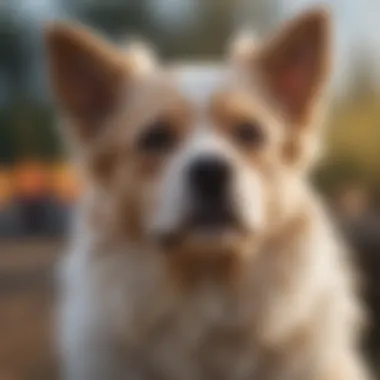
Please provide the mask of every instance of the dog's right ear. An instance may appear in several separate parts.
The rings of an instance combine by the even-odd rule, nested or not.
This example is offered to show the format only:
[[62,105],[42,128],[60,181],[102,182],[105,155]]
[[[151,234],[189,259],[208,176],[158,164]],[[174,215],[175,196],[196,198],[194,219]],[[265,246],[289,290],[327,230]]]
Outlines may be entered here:
[[84,28],[67,24],[60,23],[49,26],[46,30],[46,40],[52,87],[58,103],[64,113],[70,118],[70,122],[75,128],[75,133],[79,139],[89,139],[95,135],[116,106],[122,94],[125,83],[129,74],[128,64],[126,58],[112,46]]

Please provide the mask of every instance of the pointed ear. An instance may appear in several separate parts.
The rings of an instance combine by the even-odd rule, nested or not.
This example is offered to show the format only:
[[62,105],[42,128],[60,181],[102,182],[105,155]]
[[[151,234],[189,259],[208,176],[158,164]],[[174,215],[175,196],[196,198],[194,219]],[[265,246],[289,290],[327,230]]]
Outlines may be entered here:
[[312,10],[301,15],[287,25],[261,48],[260,52],[256,56],[259,73],[262,77],[264,84],[269,90],[270,96],[276,101],[292,122],[302,125],[308,124],[311,116],[326,84],[330,70],[331,62],[331,30],[328,10],[319,8]]
[[121,54],[110,45],[84,28],[67,24],[53,24],[46,29],[46,40],[52,87],[58,102],[62,109],[76,128],[75,133],[82,139],[88,139],[94,136],[106,119],[112,112],[121,94],[128,73],[126,62]]

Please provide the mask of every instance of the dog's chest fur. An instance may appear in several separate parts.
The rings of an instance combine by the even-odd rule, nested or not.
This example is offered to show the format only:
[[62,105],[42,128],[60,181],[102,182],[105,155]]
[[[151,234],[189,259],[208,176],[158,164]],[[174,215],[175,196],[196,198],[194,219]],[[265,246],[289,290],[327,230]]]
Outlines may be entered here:
[[234,310],[236,299],[232,300],[219,294],[197,294],[177,305],[173,311],[160,319],[148,335],[143,351],[147,349],[148,362],[152,362],[159,372],[171,378],[187,378],[192,379],[196,378],[219,379],[229,378],[244,379],[249,373],[253,373],[254,358],[251,333],[247,324],[243,317],[238,315]]
[[[307,345],[297,343],[297,337],[292,338],[276,351],[267,348],[266,344],[278,331],[272,332],[268,327],[281,331],[282,322],[289,329],[285,316],[296,324],[298,316],[282,309],[282,287],[290,304],[303,295],[298,292],[293,296],[283,283],[277,287],[276,280],[269,284],[266,278],[266,270],[273,272],[275,265],[282,265],[271,260],[258,263],[247,271],[251,277],[232,286],[211,281],[200,282],[197,286],[185,289],[177,285],[169,273],[162,257],[131,250],[126,255],[125,248],[108,250],[103,248],[97,253],[74,253],[69,260],[66,283],[69,287],[70,298],[64,308],[71,315],[66,315],[66,325],[70,332],[67,336],[75,336],[80,341],[86,342],[89,338],[110,341],[102,347],[113,359],[119,357],[123,373],[136,372],[144,380],[151,377],[166,380],[176,379],[239,380],[251,379],[255,376],[265,376],[266,380],[276,375],[270,373],[274,368],[285,373],[289,368],[280,363],[290,363],[289,353],[299,359],[301,354],[308,358],[308,351],[301,352]],[[305,291],[310,294],[309,284],[302,279]],[[297,261],[292,270],[297,271]],[[93,350],[85,345],[85,350]],[[282,319],[278,313],[284,313]],[[270,263],[271,268],[264,268]]]
[[[148,370],[160,379],[231,379],[244,379],[254,372],[255,362],[255,347],[252,327],[249,315],[252,311],[242,309],[248,305],[238,296],[247,296],[235,291],[227,292],[216,283],[205,283],[194,289],[183,290],[175,287],[156,269],[161,266],[156,263],[147,264],[141,257],[132,262],[116,253],[114,258],[108,254],[102,261],[98,259],[90,264],[92,269],[86,264],[84,276],[91,276],[91,286],[87,287],[87,292],[77,293],[78,305],[87,311],[85,318],[93,318],[93,323],[85,322],[94,326],[92,333],[111,335],[117,340],[116,344],[127,357],[132,356],[137,367],[136,372]],[[78,325],[78,315],[73,323]]]

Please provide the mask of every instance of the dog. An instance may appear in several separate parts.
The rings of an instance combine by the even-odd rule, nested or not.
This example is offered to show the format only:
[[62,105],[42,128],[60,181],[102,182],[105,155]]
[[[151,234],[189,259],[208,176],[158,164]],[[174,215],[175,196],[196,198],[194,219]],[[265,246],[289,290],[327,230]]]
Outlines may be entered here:
[[195,380],[365,380],[368,376],[358,345],[362,322],[362,309],[355,294],[355,280],[348,261],[348,254],[318,196],[308,183],[307,176],[318,154],[322,119],[332,62],[331,20],[327,10],[315,7],[297,16],[266,41],[259,43],[248,38],[234,42],[224,64],[194,63],[164,64],[147,48],[136,44],[123,51],[81,25],[54,23],[47,28],[46,40],[52,87],[61,113],[65,135],[74,165],[82,181],[83,191],[75,218],[69,252],[64,258],[58,312],[59,345],[64,378],[72,380]]

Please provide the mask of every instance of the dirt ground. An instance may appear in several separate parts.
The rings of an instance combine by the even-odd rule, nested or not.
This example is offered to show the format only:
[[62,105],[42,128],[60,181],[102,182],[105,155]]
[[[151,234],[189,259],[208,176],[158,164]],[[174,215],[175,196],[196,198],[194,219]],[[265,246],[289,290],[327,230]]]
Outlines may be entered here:
[[53,283],[53,273],[54,265],[62,249],[62,243],[55,241],[26,240],[28,241],[17,241],[0,242],[0,380],[57,380],[56,362],[53,347],[53,333],[52,312],[54,288]]

